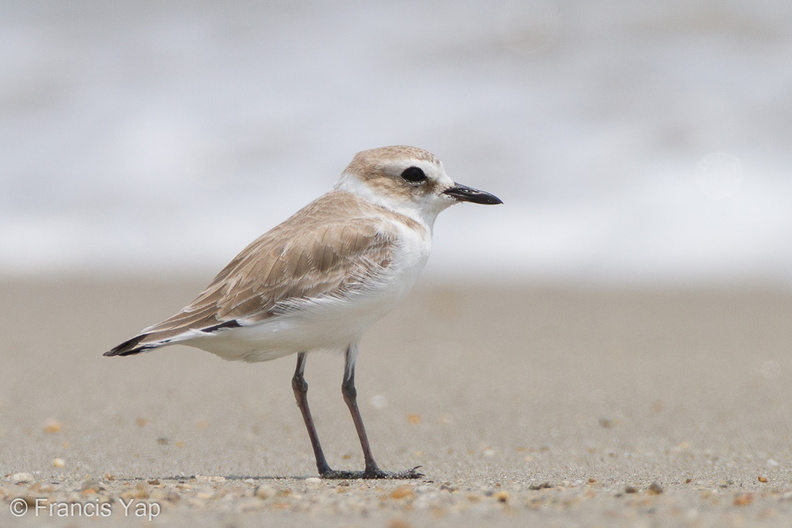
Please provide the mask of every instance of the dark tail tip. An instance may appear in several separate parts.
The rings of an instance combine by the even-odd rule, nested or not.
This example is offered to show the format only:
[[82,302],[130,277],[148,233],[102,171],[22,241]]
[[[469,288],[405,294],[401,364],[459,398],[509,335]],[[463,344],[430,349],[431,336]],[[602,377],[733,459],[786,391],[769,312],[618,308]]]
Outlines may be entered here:
[[136,354],[156,347],[156,345],[150,344],[139,345],[149,334],[141,334],[130,339],[120,344],[109,351],[104,353],[103,356],[127,356]]

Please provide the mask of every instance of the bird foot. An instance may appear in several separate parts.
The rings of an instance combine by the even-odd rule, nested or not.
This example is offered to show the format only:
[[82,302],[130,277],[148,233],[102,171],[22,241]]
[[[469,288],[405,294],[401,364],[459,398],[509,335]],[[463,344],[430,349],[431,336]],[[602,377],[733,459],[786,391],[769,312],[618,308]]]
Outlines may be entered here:
[[391,472],[382,470],[378,468],[368,469],[363,471],[329,470],[320,474],[320,477],[324,479],[417,479],[425,476],[421,472],[417,471],[421,466],[417,466],[411,469],[399,472]]

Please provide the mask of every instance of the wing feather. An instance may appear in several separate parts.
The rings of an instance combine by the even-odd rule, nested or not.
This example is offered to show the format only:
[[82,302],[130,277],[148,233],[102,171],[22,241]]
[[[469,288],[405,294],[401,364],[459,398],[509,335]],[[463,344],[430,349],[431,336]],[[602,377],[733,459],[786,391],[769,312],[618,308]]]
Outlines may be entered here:
[[188,331],[214,328],[235,321],[241,325],[254,324],[292,309],[305,300],[314,300],[330,296],[343,296],[358,289],[385,273],[392,260],[391,247],[398,234],[395,228],[371,211],[372,206],[347,193],[333,192],[316,200],[292,217],[253,242],[228,264],[196,299],[175,315],[144,330],[147,335],[145,342],[159,341],[175,337]]

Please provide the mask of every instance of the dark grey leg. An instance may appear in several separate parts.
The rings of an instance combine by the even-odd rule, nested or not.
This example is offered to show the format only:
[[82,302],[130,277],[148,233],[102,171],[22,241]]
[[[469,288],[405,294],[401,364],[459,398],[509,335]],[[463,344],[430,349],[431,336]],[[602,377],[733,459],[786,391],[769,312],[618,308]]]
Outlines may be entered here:
[[346,350],[345,363],[345,373],[342,385],[342,394],[349,409],[362,447],[365,463],[365,469],[363,473],[358,475],[357,478],[381,478],[400,479],[419,478],[424,475],[417,471],[418,467],[405,471],[396,473],[383,471],[378,466],[374,459],[356,400],[357,392],[354,383],[355,365],[357,350],[352,346]]
[[316,430],[309,407],[307,397],[307,393],[308,385],[303,376],[305,364],[305,353],[298,353],[297,365],[292,380],[292,386],[298,406],[303,417],[310,439],[315,456],[318,471],[320,475],[325,475],[333,472],[327,463],[320,444]]
[[346,351],[345,366],[345,373],[342,385],[342,395],[350,411],[363,452],[365,464],[365,474],[375,475],[382,472],[375,461],[373,456],[359,409],[356,400],[357,392],[354,384],[355,364],[355,359],[351,353],[351,348]]
[[418,467],[406,471],[395,473],[383,471],[377,465],[373,458],[367,436],[356,401],[356,390],[354,384],[354,367],[356,356],[356,349],[350,347],[346,354],[345,373],[342,385],[342,393],[345,401],[350,410],[363,451],[365,462],[365,471],[356,471],[334,470],[329,467],[320,444],[307,399],[307,393],[308,385],[304,378],[304,372],[306,357],[306,353],[299,353],[296,368],[292,380],[292,386],[298,406],[303,417],[310,439],[315,456],[318,471],[321,477],[331,479],[387,478],[396,479],[421,478],[423,475],[417,471]]

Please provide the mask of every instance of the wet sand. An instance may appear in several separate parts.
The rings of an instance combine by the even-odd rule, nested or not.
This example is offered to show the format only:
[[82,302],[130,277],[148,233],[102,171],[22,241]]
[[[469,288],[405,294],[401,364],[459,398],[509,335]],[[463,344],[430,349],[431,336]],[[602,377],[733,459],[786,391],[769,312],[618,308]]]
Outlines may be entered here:
[[[290,388],[294,357],[254,365],[226,362],[199,350],[177,346],[130,358],[103,358],[104,351],[181,307],[202,287],[202,283],[66,280],[0,282],[2,345],[0,349],[0,524],[72,526],[101,523],[136,526],[489,526],[789,526],[792,509],[792,294],[764,288],[636,291],[527,285],[519,289],[466,283],[467,290],[426,282],[364,338],[357,376],[359,400],[376,456],[385,469],[399,470],[421,465],[426,478],[413,481],[317,481],[311,448]],[[339,469],[361,469],[362,457],[340,390],[342,357],[318,353],[308,358],[309,397],[329,462]],[[25,507],[29,512],[15,519],[10,509]]]

